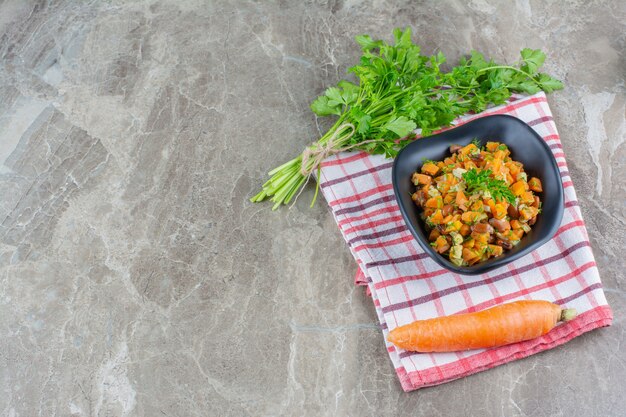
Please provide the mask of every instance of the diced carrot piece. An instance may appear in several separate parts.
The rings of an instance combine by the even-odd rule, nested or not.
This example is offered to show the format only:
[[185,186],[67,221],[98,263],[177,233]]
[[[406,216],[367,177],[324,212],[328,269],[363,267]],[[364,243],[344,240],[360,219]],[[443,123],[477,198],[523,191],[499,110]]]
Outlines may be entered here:
[[518,211],[520,215],[519,219],[525,222],[531,219],[535,216],[536,216],[538,212],[538,208],[532,207],[527,206]]
[[478,244],[484,244],[488,243],[489,239],[489,233],[481,233],[473,232],[472,231],[471,236]]
[[472,260],[478,257],[478,255],[473,249],[465,248],[463,250],[463,258],[465,261],[469,263]]
[[412,180],[415,186],[416,185],[427,185],[431,184],[432,181],[432,177],[428,175],[422,174],[416,172],[416,173],[413,174]]
[[468,265],[473,265],[481,261],[481,258],[480,251],[476,250],[475,251],[477,254],[478,255],[474,258],[468,261]]
[[506,176],[506,180],[507,184],[511,184],[515,181],[514,180],[510,173],[507,173]]
[[487,142],[485,146],[486,150],[490,152],[495,152],[497,149],[499,145],[499,143],[497,142]]
[[461,219],[464,223],[469,224],[473,224],[477,219],[480,215],[481,213],[473,211],[469,211],[467,212],[466,212],[461,215]]
[[529,189],[535,192],[542,192],[543,190],[541,181],[537,178],[535,177],[533,177],[528,181]]
[[445,237],[441,236],[440,236],[436,239],[435,244],[435,249],[438,253],[442,253],[449,249],[449,245]]
[[444,204],[450,204],[455,201],[455,195],[452,193],[448,193],[444,196],[443,200]]
[[471,160],[467,160],[465,161],[464,161],[463,165],[466,170],[476,169],[477,168],[476,164],[472,161]]
[[523,229],[516,229],[518,230],[514,230],[510,231],[510,234],[513,239],[514,240],[518,240],[522,238],[524,233]]
[[507,212],[506,208],[505,208],[504,204],[499,203],[495,204],[492,210],[492,214],[494,218],[498,219],[502,219],[506,216]]
[[459,190],[456,195],[455,201],[456,201],[457,206],[463,210],[467,210],[466,204],[468,200],[465,195],[464,192]]
[[425,207],[436,208],[442,208],[443,206],[443,200],[441,196],[435,196],[437,197],[432,197],[426,201],[425,206]]
[[509,173],[510,173],[512,177],[516,177],[517,175],[521,170],[522,166],[522,164],[518,162],[511,161],[511,162],[506,163],[507,168],[509,168]]
[[512,229],[515,230],[521,229],[522,227],[521,223],[517,220],[511,220],[510,223]]
[[481,253],[484,249],[485,244],[481,242],[475,241],[474,249],[478,256],[480,256]]
[[469,225],[465,224],[463,224],[460,229],[459,233],[463,236],[467,236],[471,233],[471,229]]
[[425,217],[428,217],[435,213],[433,212],[437,209],[433,208],[425,208],[423,213]]
[[467,240],[461,245],[465,248],[470,248],[470,249],[474,247],[475,242],[473,238],[471,238]]
[[431,162],[428,162],[423,165],[421,169],[422,173],[424,173],[432,176],[436,175],[439,171],[439,167],[435,164]]
[[488,259],[489,255],[487,253],[488,248],[488,244],[484,243],[476,243],[474,249],[481,258],[483,260],[484,260]]
[[501,161],[508,155],[507,151],[500,149],[498,149],[493,153],[494,159],[500,160]]
[[444,194],[448,192],[451,186],[452,186],[457,182],[455,177],[452,174],[448,173],[449,174],[444,174],[436,178],[435,179],[435,183],[436,181],[439,190]]
[[471,152],[477,149],[478,149],[472,142],[461,149],[459,150],[459,154],[463,155],[467,155]]
[[442,224],[444,219],[442,214],[442,210],[441,209],[437,209],[432,216],[429,217],[430,222],[437,225],[438,224]]
[[521,202],[529,204],[532,204],[534,201],[534,196],[532,192],[528,191],[525,191],[520,198]]
[[453,232],[457,232],[461,229],[462,225],[463,224],[459,221],[451,221],[453,222],[449,223],[444,232],[445,233],[447,234]]
[[453,221],[453,216],[451,215],[447,215],[449,216],[444,217],[442,221],[443,224],[447,224]]
[[473,211],[482,211],[483,209],[483,202],[480,200],[478,200],[473,203],[472,204],[470,208]]
[[528,184],[524,181],[520,180],[516,182],[510,187],[510,188],[512,192],[515,196],[520,197],[523,193],[527,191],[528,187]]
[[503,251],[503,249],[501,246],[489,244],[491,245],[488,246],[490,251],[490,256],[495,257],[502,255]]
[[490,170],[495,174],[499,173],[502,165],[502,163],[501,159],[494,159],[485,164],[485,168]]

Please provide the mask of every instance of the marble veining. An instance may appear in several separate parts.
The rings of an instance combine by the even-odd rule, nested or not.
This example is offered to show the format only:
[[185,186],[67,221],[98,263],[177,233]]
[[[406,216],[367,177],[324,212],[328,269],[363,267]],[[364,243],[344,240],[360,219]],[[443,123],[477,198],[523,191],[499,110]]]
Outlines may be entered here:
[[[82,1],[0,0],[0,389],[0,416],[393,416],[623,416],[626,408],[624,348],[626,212],[625,36],[626,9],[622,1],[455,0],[433,1],[326,0],[305,2],[192,0]],[[298,152],[329,126],[307,110],[311,100],[342,77],[360,55],[352,37],[363,32],[389,39],[393,27],[409,25],[425,52],[443,51],[453,62],[473,47],[500,61],[513,62],[522,47],[542,48],[548,56],[545,70],[564,80],[568,88],[549,96],[605,288],[615,314],[614,326],[584,335],[559,348],[445,385],[407,394],[402,391],[387,356],[371,302],[351,281],[356,267],[323,200],[310,210],[311,186],[292,209],[271,212],[268,206],[248,203],[269,169]]]

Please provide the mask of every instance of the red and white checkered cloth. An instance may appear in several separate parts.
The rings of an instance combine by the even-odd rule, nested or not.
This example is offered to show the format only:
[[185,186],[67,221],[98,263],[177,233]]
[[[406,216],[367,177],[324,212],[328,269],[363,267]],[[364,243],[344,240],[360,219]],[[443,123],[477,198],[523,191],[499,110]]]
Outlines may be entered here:
[[405,391],[438,384],[459,378],[560,345],[583,333],[599,327],[611,325],[612,313],[605,297],[561,144],[545,95],[539,93],[529,97],[516,96],[506,105],[492,108],[480,114],[461,117],[455,121],[457,125],[491,114],[510,114],[528,123],[550,146],[559,166],[565,193],[565,211],[561,226],[553,239],[531,253],[507,265],[480,276],[464,276],[444,270],[424,253],[406,227],[395,200],[391,180],[392,160],[359,152],[342,153],[324,160],[320,176],[320,186],[341,231],[360,268],[356,280],[367,284],[375,305],[385,340],[389,330],[416,320],[480,310],[502,303],[523,299],[546,300],[578,310],[579,315],[574,320],[560,325],[542,338],[492,349],[450,353],[421,354],[405,351],[385,342],[388,352]]

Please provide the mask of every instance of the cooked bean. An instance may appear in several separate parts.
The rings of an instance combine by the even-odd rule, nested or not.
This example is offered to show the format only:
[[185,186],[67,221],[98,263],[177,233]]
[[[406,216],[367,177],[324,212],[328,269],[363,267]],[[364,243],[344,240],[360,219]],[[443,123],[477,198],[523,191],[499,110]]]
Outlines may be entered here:
[[418,206],[423,207],[425,203],[428,198],[426,194],[423,190],[419,189],[421,190],[416,191],[412,196],[412,199]]
[[507,250],[509,250],[513,248],[513,245],[507,240],[498,239],[496,242],[496,245],[500,246]]
[[510,224],[507,220],[503,219],[499,219],[491,218],[489,222],[494,228],[500,232],[504,232],[510,230],[511,228]]
[[507,213],[512,219],[516,219],[519,218],[519,213],[517,209],[514,204],[509,204],[508,208],[507,209]]
[[472,231],[473,231],[477,233],[487,233],[491,234],[494,230],[492,226],[487,223],[478,223],[472,226]]
[[540,200],[538,196],[534,196],[534,200],[532,204],[533,207],[538,208],[539,208],[540,202]]

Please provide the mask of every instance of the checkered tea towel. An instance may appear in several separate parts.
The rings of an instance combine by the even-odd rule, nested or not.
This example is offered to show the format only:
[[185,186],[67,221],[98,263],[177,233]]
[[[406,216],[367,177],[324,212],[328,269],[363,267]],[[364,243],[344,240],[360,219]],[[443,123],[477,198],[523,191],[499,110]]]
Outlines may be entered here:
[[561,324],[544,336],[533,340],[492,349],[450,353],[415,353],[402,350],[386,342],[386,347],[404,390],[408,391],[453,380],[560,345],[583,333],[599,327],[611,325],[612,313],[605,297],[561,144],[545,94],[539,93],[528,97],[516,96],[507,104],[489,109],[480,114],[464,116],[456,120],[456,126],[490,114],[509,114],[527,122],[546,141],[558,162],[565,193],[565,209],[562,223],[553,239],[529,254],[507,265],[479,276],[464,276],[443,269],[425,254],[406,227],[395,200],[391,180],[392,160],[359,152],[340,153],[325,160],[319,177],[321,189],[331,209],[338,226],[360,268],[356,281],[368,284],[385,340],[389,330],[416,320],[485,309],[502,303],[525,299],[547,300],[577,310],[579,314],[573,321]]

